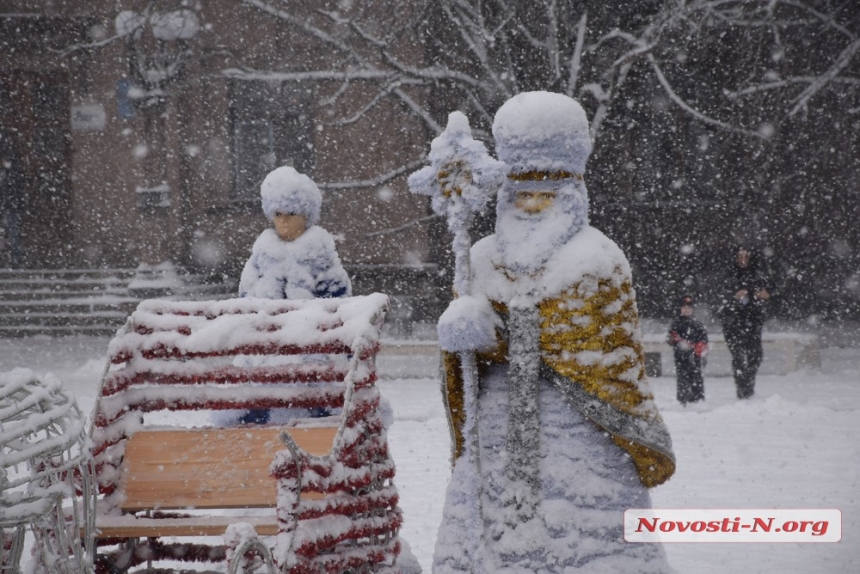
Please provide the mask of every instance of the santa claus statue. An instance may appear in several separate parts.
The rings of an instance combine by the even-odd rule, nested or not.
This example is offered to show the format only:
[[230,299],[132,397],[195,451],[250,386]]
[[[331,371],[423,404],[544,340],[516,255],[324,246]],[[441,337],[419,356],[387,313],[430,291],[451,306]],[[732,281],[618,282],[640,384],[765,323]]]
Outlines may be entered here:
[[[666,481],[676,469],[669,435],[648,389],[630,266],[620,247],[588,223],[588,197],[583,174],[592,147],[586,115],[577,101],[560,94],[535,92],[516,95],[499,109],[492,124],[498,158],[506,165],[506,179],[498,194],[495,233],[471,247],[471,294],[456,298],[439,320],[438,333],[445,360],[444,391],[454,443],[454,466],[433,562],[434,572],[565,572],[660,573],[669,571],[661,545],[625,543],[623,535],[623,510],[651,507],[648,489]],[[467,424],[468,400],[459,363],[464,352],[477,354],[477,394],[473,424]]]

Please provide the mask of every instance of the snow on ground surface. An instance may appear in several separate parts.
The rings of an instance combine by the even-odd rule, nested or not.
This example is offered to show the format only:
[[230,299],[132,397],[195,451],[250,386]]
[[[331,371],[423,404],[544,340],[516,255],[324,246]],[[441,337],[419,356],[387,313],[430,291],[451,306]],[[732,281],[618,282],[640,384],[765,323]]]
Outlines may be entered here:
[[[657,402],[671,432],[678,461],[678,472],[668,483],[651,491],[655,508],[836,508],[842,511],[843,534],[841,543],[801,544],[670,544],[665,546],[671,565],[682,574],[825,573],[860,572],[860,352],[860,348],[830,348],[822,349],[822,368],[781,375],[760,375],[754,400],[739,402],[735,397],[732,381],[726,377],[706,377],[706,402],[684,408],[674,400],[674,378],[662,377],[651,380]],[[435,356],[423,354],[379,356],[380,388],[395,410],[395,422],[389,434],[406,521],[401,532],[427,573],[430,565],[449,472],[449,437],[441,401]],[[86,413],[91,413],[105,359],[109,339],[89,337],[0,339],[0,373],[24,366],[39,373],[54,372]]]

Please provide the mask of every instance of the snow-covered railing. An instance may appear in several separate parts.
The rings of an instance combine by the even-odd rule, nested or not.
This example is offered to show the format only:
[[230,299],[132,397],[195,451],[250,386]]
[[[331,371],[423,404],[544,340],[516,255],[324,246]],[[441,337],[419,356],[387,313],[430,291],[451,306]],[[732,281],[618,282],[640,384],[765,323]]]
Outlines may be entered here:
[[[379,334],[389,302],[386,295],[375,294],[362,297],[292,301],[249,299],[203,302],[143,301],[109,347],[109,360],[93,420],[93,450],[96,461],[102,524],[123,528],[132,524],[149,528],[155,520],[106,516],[140,509],[127,503],[124,485],[126,448],[134,434],[162,427],[167,418],[160,412],[181,411],[251,411],[275,409],[325,409],[335,415],[320,419],[302,418],[297,426],[335,425],[336,431],[327,455],[313,455],[302,449],[286,430],[280,434],[285,445],[271,463],[274,533],[266,522],[254,521],[257,534],[278,534],[274,554],[278,567],[287,572],[345,572],[359,567],[379,572],[395,572],[400,546],[398,531],[402,521],[385,427],[379,412],[380,397],[376,382],[375,356],[380,347]],[[175,549],[165,543],[149,544],[144,554],[127,545],[123,559],[136,560],[139,554],[170,556]],[[234,524],[226,538],[254,546],[246,531]],[[206,554],[186,544],[182,546],[192,557]],[[236,557],[236,548],[227,548],[225,556]]]
[[[92,546],[88,539],[81,545],[80,529],[92,528],[93,500],[89,495],[93,470],[84,419],[73,398],[64,392],[58,379],[50,374],[40,378],[28,369],[16,369],[0,376],[0,483],[0,527],[2,531],[2,544],[0,548],[0,573],[18,573],[26,528],[30,529],[35,537],[34,554],[36,571],[63,574],[75,574],[92,571]],[[76,491],[85,493],[83,497],[76,497]]]
[[[181,302],[161,300],[149,300],[142,302],[132,316],[130,332],[112,341],[109,348],[112,364],[123,363],[137,356],[149,359],[205,357],[231,355],[264,355],[310,353],[347,353],[366,333],[367,328],[382,321],[388,298],[380,293],[363,297],[302,301],[255,299],[236,299],[204,302],[192,301]],[[365,352],[376,352],[371,347]]]

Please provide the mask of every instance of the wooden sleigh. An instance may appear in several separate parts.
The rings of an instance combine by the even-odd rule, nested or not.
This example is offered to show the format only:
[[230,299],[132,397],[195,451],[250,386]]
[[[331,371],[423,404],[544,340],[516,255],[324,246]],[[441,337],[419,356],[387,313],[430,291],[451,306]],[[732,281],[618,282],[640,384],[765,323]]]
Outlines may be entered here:
[[[386,432],[380,413],[375,366],[379,331],[389,304],[386,295],[301,301],[249,299],[203,302],[143,301],[109,346],[109,366],[103,378],[91,430],[98,494],[95,528],[97,573],[134,572],[180,572],[176,565],[186,562],[208,563],[227,572],[341,573],[352,572],[398,572],[399,530],[402,520]],[[211,413],[287,408],[317,415],[324,409],[330,416],[300,417],[278,424],[249,424],[220,428],[211,424]]]

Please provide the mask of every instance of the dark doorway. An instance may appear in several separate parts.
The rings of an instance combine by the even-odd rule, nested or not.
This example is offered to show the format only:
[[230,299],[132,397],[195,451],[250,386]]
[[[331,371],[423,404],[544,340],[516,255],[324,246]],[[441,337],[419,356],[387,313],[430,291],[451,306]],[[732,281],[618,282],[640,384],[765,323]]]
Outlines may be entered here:
[[18,70],[0,71],[0,224],[3,228],[0,265],[15,268],[54,268],[64,266],[71,251],[71,193],[70,172],[71,150],[69,87],[67,73],[58,71],[41,72]]

